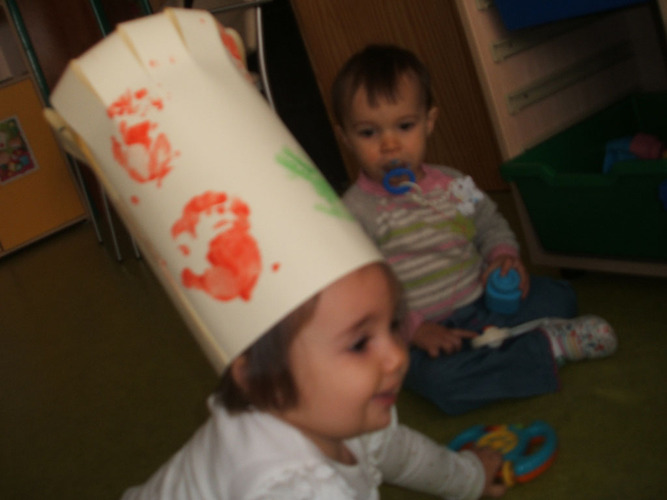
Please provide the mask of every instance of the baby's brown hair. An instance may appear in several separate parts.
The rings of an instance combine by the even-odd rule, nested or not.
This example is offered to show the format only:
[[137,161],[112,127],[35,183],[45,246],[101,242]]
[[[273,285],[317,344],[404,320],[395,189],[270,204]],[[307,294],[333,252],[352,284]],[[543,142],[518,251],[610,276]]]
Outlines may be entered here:
[[352,56],[340,70],[334,81],[331,92],[333,113],[337,124],[343,126],[346,118],[349,114],[352,100],[358,89],[363,87],[367,93],[370,105],[375,106],[380,96],[394,103],[400,79],[406,75],[411,75],[416,78],[420,88],[420,93],[424,107],[428,111],[433,105],[433,99],[430,75],[427,69],[415,54],[408,50],[392,45],[382,45],[372,44]]

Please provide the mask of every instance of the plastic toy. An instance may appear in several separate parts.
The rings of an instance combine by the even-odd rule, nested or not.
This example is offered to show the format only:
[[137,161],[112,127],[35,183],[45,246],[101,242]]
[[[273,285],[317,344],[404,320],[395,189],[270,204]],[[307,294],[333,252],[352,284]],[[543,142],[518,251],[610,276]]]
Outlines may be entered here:
[[605,156],[603,166],[603,173],[610,173],[613,166],[616,162],[631,160],[648,160],[664,158],[665,146],[657,137],[650,134],[642,133],[638,133],[633,136],[628,136],[608,141],[605,147]]
[[[416,181],[416,178],[414,174],[409,168],[403,167],[398,167],[387,172],[383,178],[383,185],[386,190],[393,194],[404,194],[408,192]],[[394,186],[391,182],[394,178],[402,177],[404,176],[408,177],[408,181]]]
[[501,275],[500,269],[495,269],[489,276],[487,281],[485,299],[486,306],[491,310],[503,314],[513,314],[518,310],[521,298],[521,290],[519,289],[520,279],[519,273],[514,269],[510,269],[505,275]]
[[661,202],[664,209],[667,210],[667,180],[664,181],[659,184],[659,198]]
[[554,318],[545,317],[534,320],[511,327],[507,328],[502,328],[492,325],[487,326],[479,336],[474,338],[471,343],[473,348],[489,347],[494,348],[500,347],[504,341],[511,337],[517,336],[532,331],[545,325],[552,321]]
[[450,442],[449,447],[455,451],[472,447],[489,447],[499,451],[503,454],[504,460],[498,479],[508,486],[528,482],[540,475],[550,467],[554,460],[557,452],[557,437],[552,427],[543,421],[536,421],[527,427],[516,425],[474,426],[462,432]]
[[484,329],[482,334],[472,339],[471,344],[474,349],[485,347],[498,348],[507,339],[513,335],[509,328],[501,328],[494,326],[489,326]]

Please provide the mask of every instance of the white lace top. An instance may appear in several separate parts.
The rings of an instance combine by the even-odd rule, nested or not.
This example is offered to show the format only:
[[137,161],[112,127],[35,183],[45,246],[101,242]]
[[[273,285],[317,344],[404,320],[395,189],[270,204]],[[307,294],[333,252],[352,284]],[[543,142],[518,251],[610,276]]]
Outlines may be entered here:
[[210,398],[211,417],[180,450],[143,485],[129,489],[122,500],[174,499],[185,500],[342,500],[347,499],[374,500],[379,498],[378,487],[383,480],[406,487],[435,494],[448,499],[478,499],[483,488],[484,472],[478,459],[469,452],[455,453],[395,421],[386,429],[347,441],[348,447],[358,460],[354,466],[340,464],[329,459],[296,429],[268,414],[258,411],[231,416]]

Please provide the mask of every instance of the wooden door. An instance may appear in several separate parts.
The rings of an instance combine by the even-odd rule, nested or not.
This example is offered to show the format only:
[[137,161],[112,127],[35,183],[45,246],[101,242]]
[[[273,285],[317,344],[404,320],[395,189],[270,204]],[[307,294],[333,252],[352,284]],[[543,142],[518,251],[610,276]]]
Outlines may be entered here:
[[[414,51],[431,71],[435,98],[440,114],[428,149],[427,162],[452,166],[473,176],[480,187],[486,190],[498,190],[506,187],[500,176],[499,169],[501,157],[496,138],[455,3],[439,0],[338,0],[334,1],[290,0],[324,101],[331,120],[330,88],[336,73],[348,57],[370,43],[393,43]],[[355,168],[346,152],[341,148],[350,177],[356,177]]]

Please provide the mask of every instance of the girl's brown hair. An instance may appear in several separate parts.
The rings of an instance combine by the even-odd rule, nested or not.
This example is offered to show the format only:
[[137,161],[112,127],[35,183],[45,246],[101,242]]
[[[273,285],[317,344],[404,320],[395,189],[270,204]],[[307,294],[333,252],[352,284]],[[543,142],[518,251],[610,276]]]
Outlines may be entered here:
[[264,334],[240,356],[245,357],[243,371],[244,384],[242,388],[234,379],[231,366],[225,371],[215,392],[218,401],[233,414],[248,410],[251,406],[261,410],[281,410],[296,406],[298,396],[294,380],[289,365],[289,349],[295,336],[312,316],[318,300],[319,294],[311,298],[285,317]]

